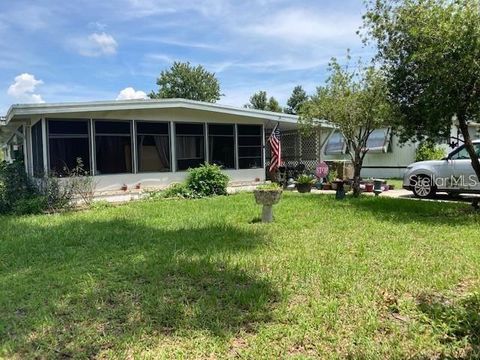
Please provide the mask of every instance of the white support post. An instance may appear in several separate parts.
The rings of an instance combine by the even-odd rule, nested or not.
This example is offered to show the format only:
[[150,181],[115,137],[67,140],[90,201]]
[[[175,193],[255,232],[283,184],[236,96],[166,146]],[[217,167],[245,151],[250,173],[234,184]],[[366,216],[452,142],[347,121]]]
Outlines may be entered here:
[[266,176],[266,159],[265,142],[265,127],[263,123],[262,126],[262,161],[263,165],[262,165],[265,171],[265,178]]
[[234,155],[235,165],[235,169],[239,170],[239,158],[238,139],[238,124],[235,123],[234,126]]
[[170,124],[170,139],[171,139],[170,143],[171,163],[171,171],[176,173],[177,169],[176,158],[176,138],[175,125],[173,121],[171,121]]
[[205,157],[205,162],[210,163],[210,155],[208,149],[209,151],[209,139],[208,128],[208,124],[206,123],[204,123],[204,127],[205,147],[205,154],[204,159]]
[[96,170],[96,159],[95,154],[96,156],[95,147],[95,132],[93,119],[89,118],[89,136],[90,156],[90,168],[92,176],[95,176]]
[[49,160],[48,147],[47,126],[47,122],[45,118],[43,116],[41,120],[42,132],[43,158],[44,172],[44,176],[48,176],[49,172],[49,165],[48,158]]
[[31,176],[33,176],[33,152],[31,144],[32,144],[31,137],[31,126],[29,125],[23,125],[23,129],[24,137],[23,141],[24,151],[24,159],[25,171]]
[[138,174],[137,154],[137,147],[136,143],[137,139],[136,134],[136,127],[135,120],[131,120],[131,139],[132,149],[131,153],[132,159],[132,169],[134,174]]

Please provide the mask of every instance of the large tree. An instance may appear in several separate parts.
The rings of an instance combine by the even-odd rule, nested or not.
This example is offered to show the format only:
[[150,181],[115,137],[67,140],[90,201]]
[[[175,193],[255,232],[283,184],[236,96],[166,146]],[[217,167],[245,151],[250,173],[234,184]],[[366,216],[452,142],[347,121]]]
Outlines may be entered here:
[[446,138],[450,135],[452,121],[457,121],[476,174],[480,179],[480,162],[474,149],[468,129],[468,120],[478,120],[480,116],[480,0],[370,0],[367,4],[367,12],[365,16],[366,39],[372,39],[378,50],[377,58],[388,79],[388,93],[391,99],[399,105],[402,116],[398,118],[397,127],[403,139]]
[[188,62],[184,63],[180,62],[174,62],[170,69],[162,71],[156,83],[159,87],[158,92],[150,92],[149,97],[153,99],[166,98],[181,98],[207,102],[216,102],[222,95],[220,91],[220,84],[214,73],[210,73],[202,65],[193,66]]
[[324,119],[335,125],[345,138],[347,152],[351,159],[354,167],[353,192],[356,198],[360,193],[361,172],[363,165],[364,159],[368,151],[367,144],[370,135],[375,129],[387,126],[391,123],[394,113],[394,109],[390,104],[385,96],[386,90],[386,84],[380,73],[372,67],[359,67],[353,70],[347,66],[342,67],[334,58],[329,67],[330,75],[325,85],[317,88],[317,93],[301,107],[300,122],[304,129],[311,130],[319,119]]
[[285,109],[285,113],[292,114],[297,114],[299,111],[301,105],[305,103],[308,99],[307,93],[305,91],[301,85],[299,85],[294,88],[290,97],[287,101],[287,106]]
[[259,91],[252,95],[249,100],[249,103],[244,106],[247,108],[267,111],[278,112],[282,112],[282,108],[280,106],[278,102],[273,96],[268,98],[266,91]]

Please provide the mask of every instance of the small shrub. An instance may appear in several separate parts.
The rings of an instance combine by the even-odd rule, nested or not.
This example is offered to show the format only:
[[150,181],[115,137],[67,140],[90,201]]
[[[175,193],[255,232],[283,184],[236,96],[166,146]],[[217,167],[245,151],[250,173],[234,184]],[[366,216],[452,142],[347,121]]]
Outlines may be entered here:
[[165,190],[161,192],[159,197],[170,198],[194,198],[199,197],[196,193],[189,188],[186,184],[182,183],[177,183],[172,185]]
[[67,182],[74,196],[78,198],[87,206],[91,205],[93,201],[96,185],[92,176],[90,176],[89,171],[84,169],[84,165],[81,158],[77,158],[76,162],[76,166],[71,170],[65,169],[68,177]]
[[445,155],[445,151],[434,143],[434,142],[430,140],[426,140],[420,144],[416,152],[416,161],[438,160],[442,159]]
[[73,206],[72,201],[74,194],[73,190],[65,180],[62,184],[62,180],[56,177],[52,176],[49,176],[38,179],[37,185],[39,194],[41,194],[45,199],[45,203],[46,209],[50,212],[56,212],[62,210],[68,210]]
[[186,181],[186,185],[190,191],[194,193],[196,196],[201,197],[219,195],[227,195],[227,187],[229,180],[228,176],[221,172],[220,166],[213,164],[207,164],[207,163],[190,170]]
[[17,215],[22,215],[39,214],[43,213],[46,207],[46,201],[45,197],[37,195],[29,198],[22,198],[15,202],[13,206],[12,212]]

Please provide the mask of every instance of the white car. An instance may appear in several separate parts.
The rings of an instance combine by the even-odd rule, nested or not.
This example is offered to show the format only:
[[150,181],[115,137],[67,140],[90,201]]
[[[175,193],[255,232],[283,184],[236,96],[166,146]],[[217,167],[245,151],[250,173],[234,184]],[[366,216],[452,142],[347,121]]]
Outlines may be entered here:
[[[408,166],[403,179],[403,188],[413,191],[415,196],[421,198],[433,197],[438,192],[445,192],[453,195],[463,193],[480,193],[480,182],[475,173],[468,153],[463,145],[452,152],[445,158],[440,160],[416,162]],[[480,140],[473,141],[477,155],[480,157]]]

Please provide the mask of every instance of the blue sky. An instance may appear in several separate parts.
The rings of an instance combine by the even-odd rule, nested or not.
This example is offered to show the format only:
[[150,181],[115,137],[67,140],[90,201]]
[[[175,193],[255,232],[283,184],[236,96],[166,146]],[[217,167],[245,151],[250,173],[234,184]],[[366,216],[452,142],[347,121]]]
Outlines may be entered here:
[[362,0],[308,0],[300,1],[268,0],[175,0],[77,0],[73,1],[41,0],[0,0],[0,114],[4,114],[12,103],[102,100],[140,97],[156,88],[155,81],[158,74],[176,60],[201,64],[218,75],[224,95],[219,103],[241,106],[246,103],[250,95],[258,90],[265,90],[284,104],[294,86],[300,84],[310,93],[325,80],[328,60],[333,56],[342,59],[348,47],[354,56],[368,55],[355,31],[361,26]]

